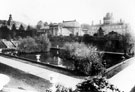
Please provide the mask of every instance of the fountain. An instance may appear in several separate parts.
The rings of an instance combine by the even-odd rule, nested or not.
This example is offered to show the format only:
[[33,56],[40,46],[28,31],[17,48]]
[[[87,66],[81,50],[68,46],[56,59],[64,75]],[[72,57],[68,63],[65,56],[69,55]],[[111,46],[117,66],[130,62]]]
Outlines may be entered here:
[[38,54],[36,56],[37,62],[40,62],[40,56],[42,55]]

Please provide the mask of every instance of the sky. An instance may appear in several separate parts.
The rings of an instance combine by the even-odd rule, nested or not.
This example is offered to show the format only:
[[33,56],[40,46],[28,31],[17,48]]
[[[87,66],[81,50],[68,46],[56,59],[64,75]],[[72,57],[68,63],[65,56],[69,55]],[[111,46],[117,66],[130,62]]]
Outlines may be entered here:
[[80,24],[84,23],[91,24],[93,20],[94,24],[98,24],[100,20],[103,22],[103,18],[106,14],[108,12],[113,13],[114,21],[116,22],[120,20],[121,19],[130,24],[134,29],[135,25],[135,4],[135,0],[0,0],[0,19],[5,19],[7,20],[9,16],[9,14],[12,14],[13,20],[23,22],[28,25],[36,25],[38,21],[42,20],[44,22],[54,22],[58,23],[59,22],[71,20],[75,20],[76,19]]

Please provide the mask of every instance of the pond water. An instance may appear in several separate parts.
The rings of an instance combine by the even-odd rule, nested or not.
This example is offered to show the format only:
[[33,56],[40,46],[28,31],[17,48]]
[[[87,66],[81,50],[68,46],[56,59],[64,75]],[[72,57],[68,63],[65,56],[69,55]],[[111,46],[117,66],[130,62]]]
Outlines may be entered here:
[[53,50],[52,50],[48,53],[44,53],[30,54],[23,54],[19,55],[19,57],[28,58],[26,59],[34,60],[36,62],[40,62],[46,64],[50,64],[51,65],[60,67],[65,68],[70,70],[74,70],[74,66],[73,61],[69,60],[66,60],[59,57],[59,51]]
[[[47,53],[43,53],[29,54],[21,54],[16,56],[24,58],[31,60],[33,60],[33,62],[40,62],[45,64],[49,64],[50,65],[59,67],[64,68],[69,70],[73,70],[75,69],[74,65],[74,61],[65,59],[63,58],[58,57],[61,55],[63,55],[57,50],[51,50],[51,51]],[[103,63],[102,61],[103,65],[105,62],[105,67],[108,68],[121,62],[122,62],[122,55],[112,54],[104,54],[102,60],[103,58]]]

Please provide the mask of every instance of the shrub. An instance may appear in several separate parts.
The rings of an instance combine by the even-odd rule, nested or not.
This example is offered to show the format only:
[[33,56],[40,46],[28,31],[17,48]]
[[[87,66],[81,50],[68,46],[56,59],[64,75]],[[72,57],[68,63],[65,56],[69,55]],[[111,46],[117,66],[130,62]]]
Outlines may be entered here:
[[97,74],[101,75],[104,74],[105,70],[106,69],[102,67],[104,67],[102,63],[100,62],[93,62],[92,67],[91,71],[92,69],[91,74],[92,75],[99,75]]
[[90,42],[90,35],[86,34],[84,34],[82,39],[85,44],[91,43]]
[[77,43],[65,43],[63,47],[63,49],[64,49],[72,55],[75,51],[75,50],[79,45],[79,43],[75,42]]
[[56,84],[56,92],[72,92],[74,91],[70,88],[68,88],[62,85],[58,84],[57,86]]
[[[101,62],[102,62],[102,58],[100,54],[98,53],[97,52],[97,48],[93,46],[89,46],[89,47],[87,46],[83,43],[79,43],[75,42],[77,43],[66,43],[63,48],[66,50],[66,54],[68,55],[65,55],[65,58],[69,57],[73,59],[74,61],[75,70],[85,74],[88,75],[92,75],[96,74],[97,75],[101,73],[103,70],[104,72],[104,68]],[[93,72],[95,73],[92,73]]]
[[56,90],[55,91],[51,91],[51,89],[45,92],[124,92],[122,91],[110,83],[109,83],[105,77],[97,76],[98,77],[90,78],[89,78],[83,81],[83,82],[76,85],[76,89],[74,91],[72,88],[68,88],[64,86],[59,84],[60,85],[56,85]]
[[76,92],[123,92],[121,91],[113,85],[108,82],[106,78],[102,77],[93,77],[95,78],[88,79],[84,81],[83,82],[78,84],[76,90]]

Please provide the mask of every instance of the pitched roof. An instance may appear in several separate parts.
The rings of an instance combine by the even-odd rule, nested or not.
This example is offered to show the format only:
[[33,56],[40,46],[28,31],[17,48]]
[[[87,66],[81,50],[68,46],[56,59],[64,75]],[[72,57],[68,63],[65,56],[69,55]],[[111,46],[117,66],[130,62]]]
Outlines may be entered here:
[[66,28],[78,28],[82,26],[75,20],[71,21],[63,21],[62,26]]

